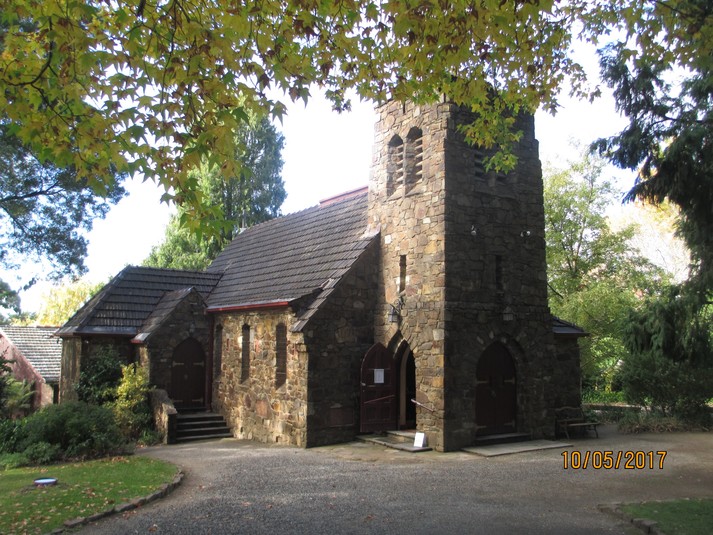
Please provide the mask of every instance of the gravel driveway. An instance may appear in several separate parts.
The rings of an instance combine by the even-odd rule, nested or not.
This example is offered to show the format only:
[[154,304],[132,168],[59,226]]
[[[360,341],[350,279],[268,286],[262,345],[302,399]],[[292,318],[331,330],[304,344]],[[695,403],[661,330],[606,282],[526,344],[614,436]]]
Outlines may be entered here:
[[[83,533],[118,534],[140,533],[203,534],[241,533],[252,534],[308,533],[313,534],[355,533],[433,534],[444,533],[636,533],[631,526],[612,516],[597,511],[598,504],[691,497],[713,497],[713,433],[619,435],[613,428],[604,426],[598,439],[572,440],[573,447],[486,458],[462,452],[409,454],[369,444],[355,443],[306,450],[286,447],[274,447],[233,439],[148,448],[139,453],[179,464],[187,474],[181,486],[168,497],[133,511],[85,526]],[[605,451],[667,451],[663,468],[646,469],[563,469],[563,451]]]

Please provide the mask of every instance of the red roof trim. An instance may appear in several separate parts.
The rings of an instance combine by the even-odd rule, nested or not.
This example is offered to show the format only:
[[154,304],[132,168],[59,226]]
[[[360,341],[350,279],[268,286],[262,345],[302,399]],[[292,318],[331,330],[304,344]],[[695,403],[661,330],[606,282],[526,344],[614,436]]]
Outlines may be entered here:
[[243,305],[239,305],[219,307],[212,307],[207,309],[207,312],[211,313],[218,312],[241,311],[260,309],[283,308],[289,306],[289,301],[279,301],[281,302],[260,303]]
[[339,194],[335,196],[324,199],[319,201],[319,207],[331,204],[357,195],[365,192],[368,190],[368,186],[364,186],[359,188]]

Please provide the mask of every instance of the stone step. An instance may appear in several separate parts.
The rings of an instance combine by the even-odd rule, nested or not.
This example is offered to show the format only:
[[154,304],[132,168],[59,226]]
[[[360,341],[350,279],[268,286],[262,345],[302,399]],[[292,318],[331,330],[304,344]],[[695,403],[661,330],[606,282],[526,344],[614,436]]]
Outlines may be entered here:
[[225,422],[222,418],[218,420],[198,420],[194,421],[182,422],[178,423],[177,428],[179,430],[189,430],[203,428],[216,428],[227,427]]
[[502,444],[519,442],[531,440],[531,435],[528,433],[506,433],[504,434],[485,435],[481,437],[477,437],[474,443],[474,446],[483,446],[495,444]]
[[233,436],[230,431],[216,433],[184,436],[178,436],[176,439],[176,443],[182,443],[192,441],[205,440],[209,440],[223,438],[232,438]]
[[416,447],[413,445],[415,436],[415,432],[395,432],[391,431],[384,435],[380,435],[374,434],[357,436],[357,439],[362,441],[376,444],[395,449],[412,453],[430,451],[433,449],[427,446],[421,447]]
[[232,437],[231,430],[227,425],[222,415],[204,411],[200,412],[182,413],[177,414],[176,429],[176,443],[189,441]]

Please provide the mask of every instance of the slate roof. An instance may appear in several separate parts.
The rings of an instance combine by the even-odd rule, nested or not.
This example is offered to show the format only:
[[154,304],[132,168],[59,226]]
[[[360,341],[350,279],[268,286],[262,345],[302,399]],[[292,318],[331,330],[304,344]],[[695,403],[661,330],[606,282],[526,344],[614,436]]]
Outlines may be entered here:
[[554,334],[557,335],[567,337],[577,337],[589,336],[589,334],[574,323],[568,322],[556,316],[552,316],[553,330]]
[[57,327],[19,326],[8,325],[0,327],[0,335],[6,337],[11,344],[15,346],[24,357],[47,383],[58,383],[60,376],[62,347],[60,338],[53,336]]
[[207,300],[208,310],[214,311],[259,305],[284,304],[308,296],[325,298],[372,241],[377,232],[368,230],[367,203],[367,189],[363,188],[297,213],[274,219],[247,229],[233,240],[207,269],[211,273],[223,273],[222,278]]
[[378,231],[368,231],[367,190],[363,188],[321,203],[317,206],[254,226],[241,233],[230,243],[205,272],[186,271],[129,266],[123,270],[81,309],[56,333],[60,336],[95,334],[132,336],[137,343],[144,342],[194,288],[206,302],[208,311],[215,311],[263,306],[285,305],[306,297],[307,305],[294,329],[302,327],[372,241]]
[[140,328],[139,331],[132,341],[138,343],[145,343],[155,330],[159,328],[169,317],[182,301],[192,293],[196,292],[195,288],[186,288],[165,293],[153,311]]
[[56,333],[61,336],[84,334],[113,334],[134,336],[149,317],[167,292],[189,288],[194,288],[205,298],[216,285],[222,274],[214,273],[129,266],[124,269],[83,307]]

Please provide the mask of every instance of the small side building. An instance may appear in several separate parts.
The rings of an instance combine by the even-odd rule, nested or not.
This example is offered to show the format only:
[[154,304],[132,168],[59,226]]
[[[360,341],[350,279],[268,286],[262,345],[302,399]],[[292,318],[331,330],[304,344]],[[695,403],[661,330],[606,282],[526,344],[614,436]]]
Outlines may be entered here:
[[13,377],[20,381],[25,380],[33,384],[34,394],[32,402],[32,410],[37,410],[43,406],[58,402],[62,351],[61,340],[53,335],[58,327],[26,326],[0,325],[0,355],[7,360],[14,361],[10,364]]

